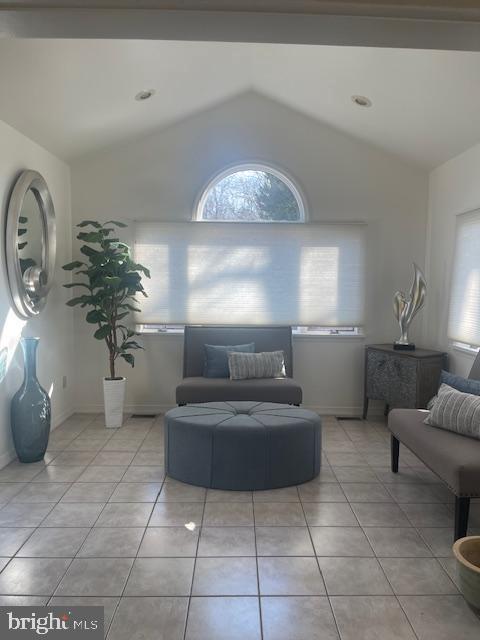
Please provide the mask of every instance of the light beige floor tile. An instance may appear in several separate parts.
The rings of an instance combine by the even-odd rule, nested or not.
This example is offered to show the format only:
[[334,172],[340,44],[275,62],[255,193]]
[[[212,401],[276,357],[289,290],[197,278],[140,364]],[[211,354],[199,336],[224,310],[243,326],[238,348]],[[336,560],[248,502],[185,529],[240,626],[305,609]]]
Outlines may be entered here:
[[402,609],[394,596],[338,596],[330,598],[330,600],[342,640],[416,640],[414,633]]
[[158,502],[204,502],[206,498],[206,488],[198,487],[182,483],[165,483],[158,497]]
[[364,533],[360,527],[310,527],[310,531],[317,556],[342,557],[370,557],[374,555],[371,547]]
[[383,526],[390,527],[409,527],[411,524],[401,509],[396,504],[378,503],[350,503],[358,520],[363,527],[379,527]]
[[55,503],[62,498],[65,493],[71,486],[69,483],[30,483],[12,499],[12,503]]
[[251,491],[228,491],[212,489],[208,489],[206,498],[207,502],[226,502],[230,503],[235,502],[252,502],[253,496]]
[[136,558],[125,589],[125,596],[189,596],[191,591],[194,563],[194,558]]
[[379,557],[429,557],[432,555],[430,551],[414,528],[392,527],[365,527],[364,530],[374,550],[375,554]]
[[306,519],[309,526],[357,526],[358,522],[349,504],[345,503],[303,503]]
[[153,503],[108,503],[103,510],[94,526],[103,527],[143,527],[147,526],[153,507]]
[[306,524],[303,510],[300,503],[286,502],[282,503],[254,502],[254,506],[255,522],[256,526],[303,526]]
[[299,596],[295,597],[261,597],[263,636],[264,640],[338,640],[338,634],[330,606],[327,598],[319,596]]
[[194,597],[191,601],[189,610],[185,640],[261,640],[259,605],[258,597]]
[[346,497],[340,485],[331,483],[321,483],[315,484],[310,483],[298,486],[299,495],[302,502],[346,502]]
[[78,553],[78,557],[135,557],[139,548],[145,530],[143,527],[113,528],[109,528],[96,527],[91,530]]
[[5,595],[42,595],[47,596],[52,594],[70,564],[70,559],[50,558],[13,558],[8,565],[0,574],[0,594]]
[[108,634],[108,640],[183,640],[184,631],[188,605],[188,598],[160,597],[127,598],[121,599]]
[[281,526],[279,527],[256,527],[256,538],[257,552],[259,556],[314,556],[314,551],[307,527],[295,527]]
[[133,562],[132,558],[83,558],[74,559],[55,592],[55,596],[75,595],[82,596],[121,596]]
[[144,536],[138,553],[139,557],[195,557],[197,548],[199,533],[199,527],[192,530],[185,527],[148,527]]
[[52,509],[54,505],[49,503],[33,504],[9,503],[0,510],[0,527],[34,527],[38,526]]
[[104,503],[73,503],[61,502],[56,505],[42,523],[41,527],[89,527],[93,526],[104,507]]
[[256,559],[247,557],[239,558],[227,557],[229,558],[197,558],[193,583],[192,596],[241,596],[258,595],[258,590]]
[[284,488],[268,490],[258,491],[253,491],[253,502],[299,502],[299,497],[297,488],[292,486]]
[[198,553],[198,557],[227,556],[255,556],[255,535],[253,527],[242,526],[238,527],[203,527],[201,532]]
[[148,526],[186,526],[187,528],[194,529],[201,526],[204,506],[202,503],[157,503],[154,507]]
[[116,487],[116,483],[112,482],[108,483],[93,483],[75,482],[62,497],[61,502],[70,502],[77,503],[86,502],[90,503],[99,502],[103,503],[107,502]]
[[4,528],[0,528],[0,557],[7,557],[15,555],[15,554],[35,530],[34,528],[18,527],[6,527]]
[[441,566],[435,558],[384,558],[379,561],[396,595],[446,595],[458,593],[457,589]]
[[78,481],[84,483],[93,482],[97,483],[108,482],[119,482],[123,477],[127,469],[127,466],[99,466],[89,465],[78,479]]
[[253,526],[254,522],[253,513],[253,504],[249,503],[240,503],[206,502],[203,523],[206,526]]
[[110,502],[155,502],[161,490],[161,483],[131,483],[121,482],[116,487],[109,499]]
[[293,557],[260,557],[258,561],[258,570],[261,595],[325,595],[325,587],[315,558]]
[[469,607],[461,596],[403,596],[399,597],[400,602],[408,617],[419,640],[478,640],[480,632],[480,621]]
[[389,503],[393,502],[393,499],[384,486],[379,483],[343,483],[341,486],[347,498],[351,502],[359,502],[380,503],[385,502]]
[[30,537],[17,553],[17,557],[70,558],[74,557],[81,546],[89,531],[88,528],[59,527],[61,528],[38,528]]
[[330,596],[337,595],[387,595],[393,592],[386,578],[378,561],[373,558],[335,558],[319,557],[319,563],[326,586],[327,591]]

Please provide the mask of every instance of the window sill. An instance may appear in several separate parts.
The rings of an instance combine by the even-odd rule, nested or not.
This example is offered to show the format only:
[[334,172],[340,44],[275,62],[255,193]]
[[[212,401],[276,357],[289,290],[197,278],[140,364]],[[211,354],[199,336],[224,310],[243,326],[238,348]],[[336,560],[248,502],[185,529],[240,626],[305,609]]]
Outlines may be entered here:
[[[365,334],[360,334],[347,335],[345,334],[332,334],[308,333],[292,333],[292,340],[332,340],[336,341],[341,340],[365,340]],[[184,334],[183,330],[179,331],[140,331],[139,334],[142,338],[149,337],[180,337],[183,339]]]
[[452,343],[452,349],[461,353],[463,353],[472,356],[474,359],[478,354],[479,353],[478,349],[473,348],[466,345],[462,345],[457,343]]

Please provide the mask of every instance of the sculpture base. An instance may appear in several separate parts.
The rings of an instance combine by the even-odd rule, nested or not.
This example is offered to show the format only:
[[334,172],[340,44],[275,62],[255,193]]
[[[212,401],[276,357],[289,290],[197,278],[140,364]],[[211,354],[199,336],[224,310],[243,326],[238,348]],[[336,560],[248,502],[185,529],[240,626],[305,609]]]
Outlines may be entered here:
[[401,343],[395,343],[393,344],[393,348],[394,350],[407,351],[414,351],[416,347],[414,343],[403,344]]

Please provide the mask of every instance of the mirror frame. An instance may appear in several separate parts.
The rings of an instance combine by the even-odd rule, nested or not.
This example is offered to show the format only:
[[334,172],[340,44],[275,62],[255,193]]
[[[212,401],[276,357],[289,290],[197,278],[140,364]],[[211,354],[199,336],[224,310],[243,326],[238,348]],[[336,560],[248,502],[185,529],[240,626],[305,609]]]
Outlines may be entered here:
[[[38,315],[45,307],[48,293],[52,285],[54,276],[56,256],[56,221],[53,201],[47,184],[41,174],[33,170],[25,170],[20,175],[14,185],[8,204],[5,237],[5,245],[6,267],[12,301],[16,313],[22,318],[27,319]],[[20,265],[20,259],[18,245],[18,230],[24,199],[30,189],[33,193],[39,208],[42,230],[42,262],[40,266],[46,277],[46,281],[41,290],[41,294],[36,301],[28,294]]]

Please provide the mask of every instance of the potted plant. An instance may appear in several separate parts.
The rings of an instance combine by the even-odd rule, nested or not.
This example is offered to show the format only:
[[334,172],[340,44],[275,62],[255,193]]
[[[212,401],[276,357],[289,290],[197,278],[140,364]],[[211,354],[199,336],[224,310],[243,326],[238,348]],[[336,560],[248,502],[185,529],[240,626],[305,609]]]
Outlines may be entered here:
[[117,428],[122,426],[126,378],[116,376],[116,363],[119,356],[134,368],[135,359],[132,351],[144,348],[133,339],[137,334],[128,324],[128,318],[131,312],[139,311],[136,294],[147,295],[142,285],[142,274],[149,278],[150,274],[148,269],[132,260],[129,246],[115,236],[115,227],[124,228],[126,224],[116,221],[109,221],[103,224],[90,220],[86,220],[76,225],[81,228],[90,227],[89,231],[80,231],[76,238],[83,242],[80,251],[87,260],[77,260],[63,266],[63,270],[72,271],[82,280],[63,285],[67,288],[78,287],[86,290],[83,294],[73,298],[67,302],[68,306],[90,307],[86,317],[87,322],[96,326],[94,337],[98,340],[105,342],[108,352],[110,376],[103,379],[105,415],[105,422],[107,427]]

